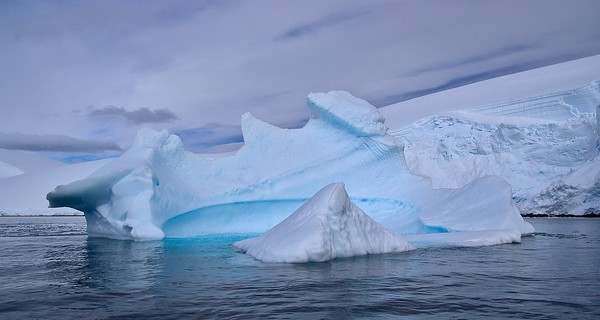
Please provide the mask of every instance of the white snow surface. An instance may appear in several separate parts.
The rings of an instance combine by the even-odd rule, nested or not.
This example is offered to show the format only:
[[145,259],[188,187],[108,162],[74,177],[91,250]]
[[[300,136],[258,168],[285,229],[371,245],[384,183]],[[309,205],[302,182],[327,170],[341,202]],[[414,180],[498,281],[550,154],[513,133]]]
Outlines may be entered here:
[[[0,179],[0,215],[81,215],[82,212],[68,208],[48,208],[48,203],[45,197],[47,192],[58,185],[67,184],[85,178],[102,166],[113,160],[111,159],[105,159],[96,161],[67,165],[52,166],[21,174]],[[26,163],[27,157],[26,157],[23,163]]]
[[455,111],[493,105],[500,105],[507,102],[522,100],[551,93],[562,92],[584,86],[589,83],[600,79],[600,55],[588,57],[495,78],[431,94],[380,108],[379,110],[386,119],[386,125],[392,130],[399,130],[425,117],[436,115],[446,115]]
[[55,167],[60,166],[65,164],[55,161],[30,153],[12,150],[0,149],[0,179],[12,176],[23,174],[29,172],[45,170]]
[[274,262],[297,263],[329,261],[336,258],[344,258],[363,255],[408,251],[414,248],[399,234],[385,228],[373,220],[351,201],[342,183],[332,183],[318,192],[290,216],[259,237],[242,240],[232,245],[259,260],[266,262]]
[[[435,214],[428,206],[438,206],[437,198],[464,204],[455,206],[455,213],[473,224],[468,231],[505,230],[521,234],[533,232],[533,228],[522,219],[510,199],[510,185],[503,183],[492,184],[490,188],[476,192],[469,188],[458,190],[433,190],[430,179],[410,173],[405,163],[402,142],[386,133],[381,114],[365,101],[341,92],[331,92],[327,94],[310,94],[308,104],[316,115],[301,129],[283,129],[261,121],[250,114],[242,116],[242,130],[245,144],[235,155],[210,160],[184,150],[180,139],[165,131],[141,130],[130,148],[120,157],[101,168],[87,179],[58,187],[47,196],[52,207],[71,207],[86,213],[88,235],[121,239],[150,240],[168,237],[190,237],[208,234],[265,232],[286,218],[323,187],[335,181],[343,181],[352,200],[373,219],[385,227],[401,234],[445,233],[449,230],[460,232],[464,227]],[[505,201],[485,202],[498,194],[507,195]]]

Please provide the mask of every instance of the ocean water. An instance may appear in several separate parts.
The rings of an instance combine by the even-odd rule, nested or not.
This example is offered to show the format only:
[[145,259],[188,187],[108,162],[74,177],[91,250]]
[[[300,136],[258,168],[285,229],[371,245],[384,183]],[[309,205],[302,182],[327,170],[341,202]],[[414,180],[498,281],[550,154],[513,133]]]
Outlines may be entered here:
[[567,218],[559,219],[545,218],[529,219],[538,233],[523,239],[522,243],[478,248],[447,248],[425,249],[397,254],[377,255],[306,264],[264,264],[232,249],[230,243],[244,236],[225,236],[145,242],[120,241],[87,237],[83,217],[21,218],[2,217],[0,221],[0,319],[128,319],[132,318],[153,319],[263,319],[296,318],[301,319],[494,318],[541,319],[600,319],[600,219]]

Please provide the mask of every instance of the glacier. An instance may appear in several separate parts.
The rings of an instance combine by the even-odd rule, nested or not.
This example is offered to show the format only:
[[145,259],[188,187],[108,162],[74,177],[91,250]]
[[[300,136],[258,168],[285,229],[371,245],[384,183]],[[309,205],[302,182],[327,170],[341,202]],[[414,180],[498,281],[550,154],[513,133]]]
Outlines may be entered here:
[[413,173],[430,177],[435,188],[459,188],[481,177],[492,175],[501,176],[511,184],[516,205],[525,213],[573,214],[600,213],[600,200],[598,170],[597,162],[600,134],[597,108],[600,104],[600,81],[594,81],[578,89],[567,90],[496,104],[427,117],[407,127],[389,132],[404,143],[406,162],[409,169]]
[[[512,187],[501,178],[475,179],[470,187],[433,189],[430,178],[410,173],[405,160],[403,142],[387,133],[384,119],[373,105],[342,90],[326,93],[310,93],[306,103],[315,115],[304,127],[297,129],[283,129],[264,122],[247,113],[242,116],[243,146],[233,156],[211,159],[185,151],[179,138],[165,131],[141,130],[127,151],[85,179],[57,187],[46,196],[51,207],[70,207],[84,212],[89,236],[139,240],[190,237],[212,234],[235,233],[263,233],[284,220],[322,188],[334,182],[343,182],[351,200],[376,222],[402,235],[421,235],[421,241],[444,243],[444,234],[454,238],[458,234],[477,237],[484,243],[501,243],[519,241],[521,235],[533,232],[533,227],[522,219],[510,196]],[[451,203],[451,210],[443,210],[446,203]],[[425,235],[438,234],[430,239]]]
[[290,216],[259,237],[235,242],[233,246],[261,261],[268,262],[302,263],[309,262],[321,262],[334,259],[365,255],[408,251],[415,248],[409,242],[396,232],[386,229],[368,216],[354,203],[350,200],[343,183],[332,183],[318,192]]
[[583,164],[573,169],[567,174],[552,183],[546,188],[524,202],[521,206],[524,212],[533,212],[553,214],[572,214],[577,215],[596,214],[600,214],[600,104],[596,109],[596,137],[595,146],[590,149],[593,156]]

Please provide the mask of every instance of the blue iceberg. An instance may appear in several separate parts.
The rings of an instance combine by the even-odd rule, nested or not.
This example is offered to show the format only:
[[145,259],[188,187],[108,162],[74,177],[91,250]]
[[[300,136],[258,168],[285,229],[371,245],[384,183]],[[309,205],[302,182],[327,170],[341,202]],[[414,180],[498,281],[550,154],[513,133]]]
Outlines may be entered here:
[[[208,159],[184,150],[180,138],[165,131],[141,130],[130,147],[124,154],[85,179],[58,188],[46,195],[51,207],[69,207],[85,212],[89,236],[139,240],[188,237],[224,233],[263,233],[284,220],[322,188],[334,182],[342,181],[351,201],[378,224],[399,234],[419,236],[421,243],[426,243],[428,235],[440,243],[445,235],[474,232],[485,244],[519,241],[522,234],[534,232],[532,226],[523,220],[512,201],[510,184],[498,177],[483,177],[460,189],[433,189],[430,178],[412,174],[406,167],[403,143],[387,133],[384,119],[373,105],[344,91],[308,94],[308,106],[315,115],[303,128],[295,129],[280,128],[264,122],[247,113],[241,118],[244,146],[231,156],[215,159]],[[511,235],[502,238],[498,233]]]

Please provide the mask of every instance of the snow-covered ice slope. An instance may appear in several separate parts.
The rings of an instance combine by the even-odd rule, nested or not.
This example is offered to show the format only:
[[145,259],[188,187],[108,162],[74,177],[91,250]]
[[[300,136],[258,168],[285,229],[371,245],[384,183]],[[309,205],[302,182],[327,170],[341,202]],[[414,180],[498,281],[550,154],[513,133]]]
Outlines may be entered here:
[[425,117],[438,114],[446,114],[454,111],[492,105],[497,105],[507,102],[522,100],[555,92],[563,92],[584,86],[589,83],[600,79],[600,55],[589,57],[548,66],[495,78],[435,93],[384,107],[379,109],[381,113],[386,119],[386,125],[392,130],[401,129]]
[[[390,132],[405,143],[405,154],[408,167],[411,172],[431,177],[434,187],[460,187],[478,178],[490,175],[498,175],[509,181],[512,186],[514,199],[525,212],[543,213],[583,213],[579,209],[572,212],[559,211],[566,209],[564,205],[550,204],[549,197],[561,202],[567,201],[566,196],[573,198],[571,193],[553,193],[566,188],[552,185],[567,174],[573,175],[571,181],[586,174],[575,175],[574,171],[590,171],[594,166],[586,164],[598,154],[598,142],[596,109],[600,102],[600,81],[595,81],[581,88],[551,93],[529,98],[436,116],[427,117],[410,126]],[[593,199],[596,189],[586,189]],[[537,196],[537,202],[527,201]],[[535,196],[543,191],[544,195]],[[553,190],[545,190],[552,186]],[[535,203],[541,204],[536,208]]]
[[298,263],[327,261],[337,258],[343,258],[364,255],[407,251],[413,248],[401,235],[385,228],[373,220],[351,201],[344,188],[343,183],[333,183],[322,189],[286,219],[259,237],[247,239],[234,243],[234,246],[257,259],[266,262],[275,262]]
[[[533,228],[522,220],[509,197],[503,201],[486,202],[486,198],[510,193],[508,183],[496,183],[490,188],[475,193],[467,188],[464,192],[455,190],[432,190],[430,179],[409,173],[405,162],[402,142],[387,134],[383,118],[372,105],[345,92],[309,94],[308,105],[316,117],[299,129],[282,129],[261,121],[249,114],[242,116],[242,128],[245,144],[234,156],[209,160],[184,150],[180,139],[164,131],[142,130],[128,150],[120,157],[100,169],[89,178],[57,188],[47,196],[52,207],[68,206],[85,212],[89,235],[136,240],[197,236],[202,234],[264,232],[286,218],[319,190],[332,182],[343,181],[350,198],[377,222],[401,234],[416,234],[451,231],[485,231],[491,228],[519,234],[532,232]],[[439,206],[438,199],[451,200],[465,205],[455,207],[457,215],[474,223],[471,227],[454,223],[446,217],[427,210],[428,205]],[[426,221],[420,218],[423,212],[428,212]]]
[[46,167],[41,167],[37,170],[14,176],[7,177],[0,179],[0,215],[62,215],[81,214],[81,212],[68,208],[48,208],[48,203],[45,198],[48,191],[57,185],[66,184],[85,178],[102,166],[113,160],[111,159],[106,159],[90,162],[67,165],[64,164],[56,166]]
[[7,177],[14,176],[29,172],[44,170],[63,165],[62,163],[55,161],[33,154],[12,150],[0,149],[0,179]]

